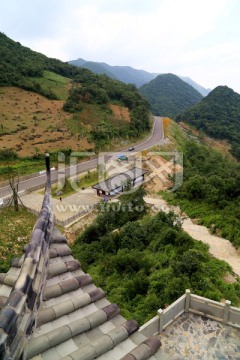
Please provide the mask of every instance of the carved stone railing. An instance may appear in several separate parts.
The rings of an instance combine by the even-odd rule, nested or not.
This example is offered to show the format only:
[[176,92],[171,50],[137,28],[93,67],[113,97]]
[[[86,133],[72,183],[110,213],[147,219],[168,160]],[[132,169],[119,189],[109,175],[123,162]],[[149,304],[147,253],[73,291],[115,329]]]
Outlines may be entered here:
[[185,312],[186,313],[190,312],[191,313],[203,316],[222,323],[222,324],[231,326],[240,329],[240,308],[232,307],[230,301],[226,300],[225,304],[206,298],[193,294],[191,294],[190,290],[186,290],[185,294],[178,299],[164,310],[160,309],[157,311],[157,315],[141,327],[139,331],[146,336],[151,336],[155,334],[160,334],[175,320],[181,315]]
[[36,318],[39,307],[41,303],[43,288],[46,280],[49,258],[49,253],[50,237],[54,226],[54,222],[51,204],[51,175],[49,154],[46,154],[46,177],[45,194],[41,210],[34,226],[30,241],[26,248],[22,266],[19,275],[6,303],[0,313],[0,360],[21,359],[25,359],[24,349],[29,335],[34,331]]

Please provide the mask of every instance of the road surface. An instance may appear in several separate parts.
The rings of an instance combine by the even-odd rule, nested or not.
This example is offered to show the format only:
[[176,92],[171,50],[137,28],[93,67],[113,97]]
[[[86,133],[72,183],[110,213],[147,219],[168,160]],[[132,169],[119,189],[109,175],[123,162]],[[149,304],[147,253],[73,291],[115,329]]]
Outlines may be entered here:
[[[52,182],[56,182],[59,177],[69,177],[69,175],[77,174],[85,172],[92,169],[96,168],[98,163],[103,161],[98,158],[94,158],[94,159],[77,164],[76,166],[66,167],[62,170],[52,171],[51,176]],[[148,139],[134,146],[135,151],[140,151],[148,149],[160,143],[163,138],[163,133],[162,118],[158,117],[154,117],[154,122],[152,132]],[[19,181],[19,192],[32,189],[39,187],[44,186],[46,181],[46,177],[45,174],[39,175],[35,177],[25,180]],[[7,186],[0,188],[0,199],[8,196],[12,194],[10,186]],[[104,162],[106,162],[111,158],[114,153],[109,153],[109,155],[105,157]],[[117,152],[120,153],[128,152],[127,148]]]

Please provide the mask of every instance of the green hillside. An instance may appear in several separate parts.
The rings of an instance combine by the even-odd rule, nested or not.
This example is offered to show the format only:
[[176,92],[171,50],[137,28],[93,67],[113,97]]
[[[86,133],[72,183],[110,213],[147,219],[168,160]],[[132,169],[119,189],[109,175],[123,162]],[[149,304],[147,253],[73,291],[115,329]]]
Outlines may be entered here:
[[240,160],[240,95],[226,86],[218,86],[206,97],[198,104],[195,105],[183,112],[176,117],[177,122],[183,121],[190,124],[203,131],[209,135],[218,139],[225,139],[229,141],[231,145],[231,154]]
[[[111,78],[119,80],[126,83],[134,84],[138,88],[144,84],[145,84],[156,78],[161,73],[151,73],[146,71],[133,68],[129,66],[112,66],[106,63],[102,62],[87,61],[81,58],[74,60],[68,61],[68,63],[76,66],[88,69],[95,73],[100,74],[105,74]],[[191,78],[187,77],[177,76],[198,91],[201,95],[206,96],[212,89],[207,89],[193,81]]]
[[44,88],[40,82],[39,78],[44,78],[44,72],[49,71],[67,78],[73,78],[79,71],[79,70],[59,60],[49,58],[37,52],[33,51],[28,48],[23,46],[18,42],[13,41],[4,34],[0,32],[0,86],[16,86],[21,88],[39,93],[49,98],[56,99],[57,95],[52,91],[52,83],[49,84],[48,89]]
[[228,264],[211,256],[208,252],[208,246],[202,242],[194,240],[185,232],[181,228],[181,224],[175,215],[171,212],[166,214],[160,210],[155,216],[147,215],[143,199],[145,192],[141,187],[130,194],[125,194],[120,197],[117,212],[115,203],[103,204],[96,219],[80,235],[72,248],[74,257],[80,260],[83,270],[92,276],[95,284],[105,290],[111,302],[119,304],[122,315],[126,318],[134,318],[142,325],[156,315],[156,309],[163,308],[166,304],[170,304],[183,294],[187,287],[194,293],[219,301],[223,299],[230,299],[235,306],[239,306],[239,283],[226,284],[223,279],[230,269]]
[[165,135],[169,138],[169,142],[163,151],[177,151],[183,154],[183,162],[184,166],[183,173],[183,182],[179,188],[174,192],[165,192],[161,191],[161,195],[171,204],[176,205],[198,224],[206,226],[212,234],[222,237],[231,241],[235,247],[240,248],[240,211],[239,207],[240,197],[240,163],[236,161],[224,152],[219,150],[218,144],[202,134],[198,137],[194,131],[194,134],[186,130],[174,121],[170,121],[168,126],[165,130]]
[[145,84],[139,88],[139,92],[145,97],[150,104],[152,112],[156,115],[158,115],[172,118],[184,110],[192,105],[197,103],[203,98],[201,94],[191,86],[185,82],[175,75],[171,74],[164,74],[158,76],[147,84]]
[[[105,75],[98,75],[86,69],[80,68],[46,56],[23,46],[18,42],[13,41],[4,34],[0,32],[0,85],[3,95],[1,100],[6,102],[6,87],[16,87],[37,93],[51,100],[62,100],[61,108],[66,113],[67,123],[62,115],[57,128],[72,133],[72,129],[79,129],[79,136],[86,136],[88,141],[94,144],[95,150],[103,149],[107,143],[111,143],[112,139],[139,137],[144,132],[150,129],[149,116],[149,106],[147,102],[137,91],[135,87],[109,78]],[[16,106],[13,101],[12,109],[8,109],[7,115],[2,113],[0,134],[2,138],[8,133],[18,131],[20,139],[20,128],[22,124],[19,119],[18,130],[8,126],[16,116],[23,121],[23,113],[15,114]],[[127,108],[129,112],[129,119],[124,119],[111,109],[113,104],[123,108]],[[35,118],[35,124],[40,119],[36,119],[40,109],[35,109],[30,117]],[[50,116],[53,111],[48,104],[47,110]],[[46,116],[41,117],[41,123],[46,122]],[[24,111],[30,111],[30,105]],[[41,101],[40,97],[34,104]],[[24,101],[29,104],[29,98]],[[65,128],[71,123],[71,128]],[[26,131],[27,124],[23,124]],[[22,106],[19,102],[18,109]],[[90,116],[94,113],[94,119]],[[56,103],[51,105],[57,107]]]

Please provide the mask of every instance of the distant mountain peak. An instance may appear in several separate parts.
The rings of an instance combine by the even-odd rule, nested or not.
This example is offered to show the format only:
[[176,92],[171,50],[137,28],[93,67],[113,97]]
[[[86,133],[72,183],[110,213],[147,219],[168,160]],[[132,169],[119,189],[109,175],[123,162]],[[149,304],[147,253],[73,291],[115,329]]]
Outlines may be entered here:
[[231,145],[231,154],[240,160],[240,143],[239,139],[240,129],[240,95],[230,88],[226,86],[219,86],[214,89],[196,105],[193,106],[183,112],[176,117],[176,121],[180,122],[181,121],[186,122],[205,132],[212,137],[219,139],[226,139]]
[[197,103],[201,100],[203,96],[195,89],[190,85],[185,82],[176,75],[170,73],[158,75],[155,79],[139,88],[139,91],[148,101],[150,103],[152,112],[156,115],[171,117],[175,116],[189,107]]
[[[77,66],[86,68],[96,73],[101,74],[105,74],[113,79],[117,79],[123,82],[128,83],[135,84],[136,87],[139,87],[149,82],[155,78],[159,75],[163,75],[160,73],[152,73],[142,70],[136,69],[130,66],[124,66],[116,65],[112,66],[104,62],[97,62],[86,60],[80,58],[76,60],[69,61],[70,64]],[[204,96],[206,96],[211,90],[205,88],[198,84],[188,77],[183,77],[176,75],[177,76],[197,90],[198,92]]]

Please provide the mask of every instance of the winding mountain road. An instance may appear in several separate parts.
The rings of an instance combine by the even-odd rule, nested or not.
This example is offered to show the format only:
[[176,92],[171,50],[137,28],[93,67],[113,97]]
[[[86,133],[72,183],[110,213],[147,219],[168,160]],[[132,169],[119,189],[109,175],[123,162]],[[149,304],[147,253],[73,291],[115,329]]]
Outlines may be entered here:
[[[96,168],[99,163],[103,163],[102,159],[94,158],[94,159],[83,162],[73,166],[65,167],[56,171],[52,171],[51,176],[52,182],[56,182],[56,180],[62,177],[67,177],[70,175],[79,174],[95,168]],[[160,143],[164,136],[163,132],[162,117],[154,117],[153,129],[151,134],[147,140],[135,145],[135,151],[140,151],[148,149]],[[46,174],[38,174],[38,175],[29,179],[23,180],[19,182],[19,192],[36,188],[45,185],[46,179]],[[8,196],[12,194],[10,186],[5,186],[0,188],[0,199]],[[104,157],[104,162],[106,162],[116,153],[113,152]],[[128,152],[127,148],[119,151],[122,153]]]

